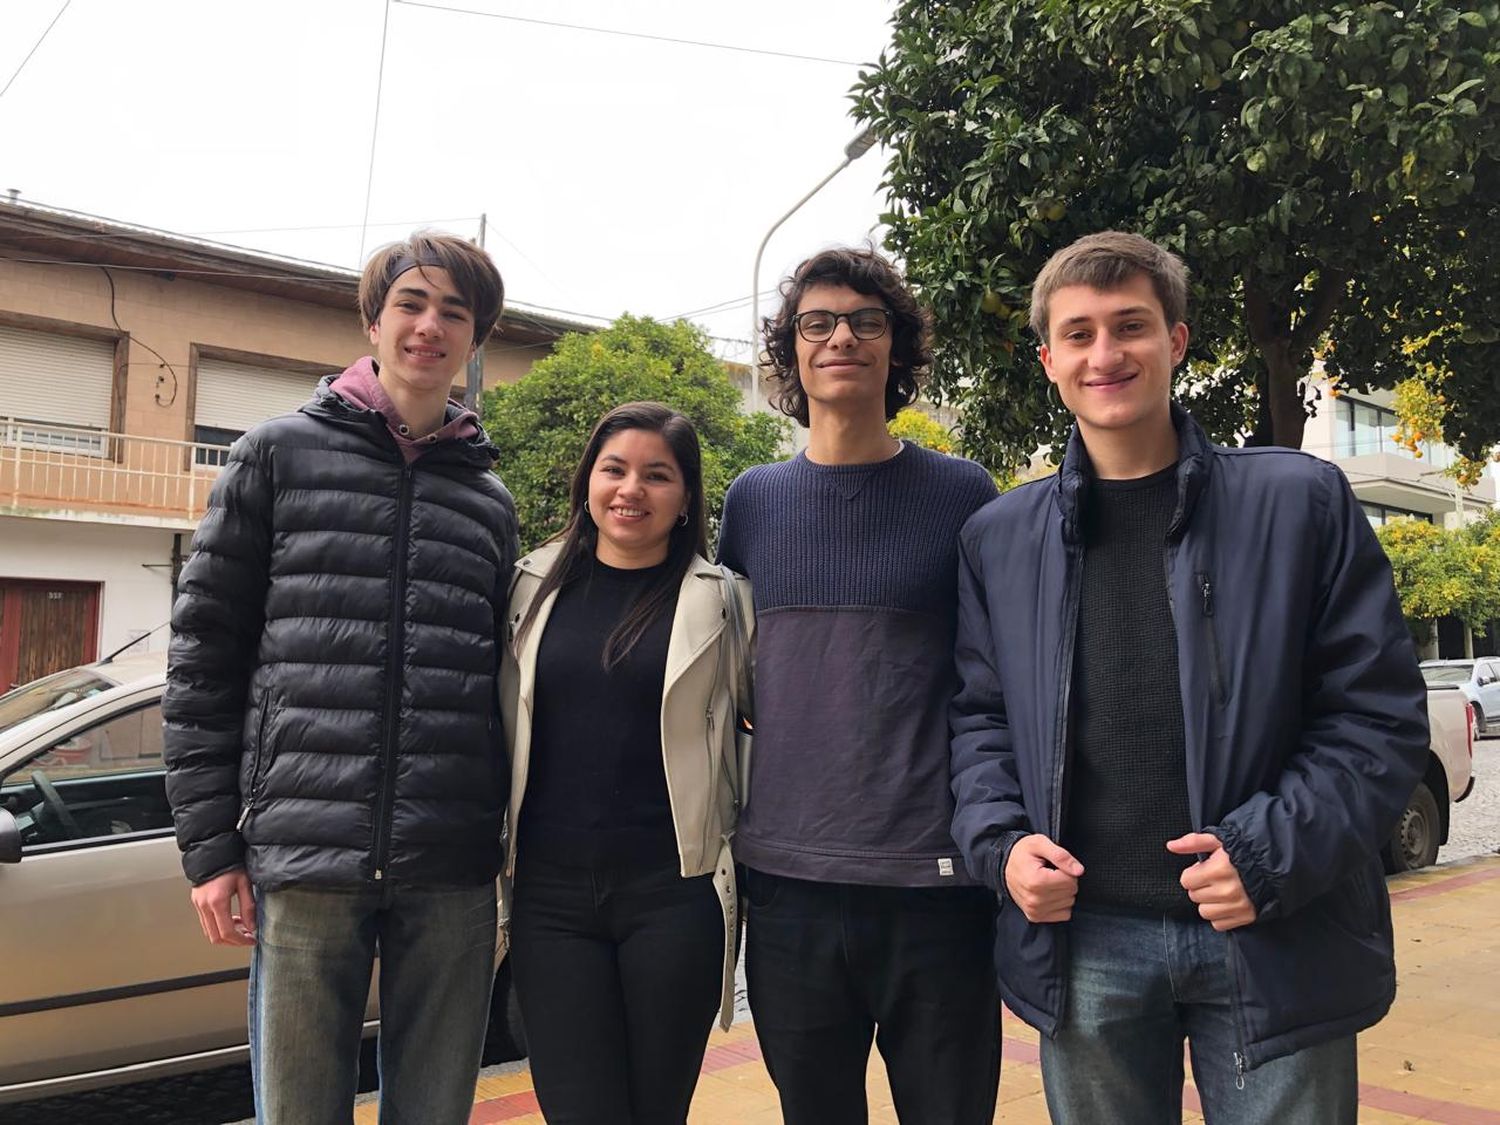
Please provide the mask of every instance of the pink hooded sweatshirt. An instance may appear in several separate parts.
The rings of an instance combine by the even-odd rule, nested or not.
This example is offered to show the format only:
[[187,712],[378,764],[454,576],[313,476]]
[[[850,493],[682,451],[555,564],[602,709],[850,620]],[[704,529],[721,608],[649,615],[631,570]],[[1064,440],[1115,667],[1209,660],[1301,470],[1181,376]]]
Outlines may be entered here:
[[378,379],[374,357],[365,356],[349,367],[331,384],[330,389],[355,406],[378,412],[384,419],[406,462],[411,463],[433,446],[450,439],[471,440],[482,434],[478,414],[450,401],[450,405],[458,407],[459,412],[451,417],[436,431],[420,438],[411,437],[408,427]]

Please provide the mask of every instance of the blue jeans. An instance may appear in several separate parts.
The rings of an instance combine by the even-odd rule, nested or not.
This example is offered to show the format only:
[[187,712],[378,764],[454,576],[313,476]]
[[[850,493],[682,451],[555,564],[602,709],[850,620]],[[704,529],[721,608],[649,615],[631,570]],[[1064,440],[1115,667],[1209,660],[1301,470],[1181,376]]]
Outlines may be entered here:
[[1176,1125],[1181,1121],[1184,1036],[1188,1041],[1194,1077],[1207,1125],[1356,1125],[1358,1096],[1356,1043],[1353,1035],[1305,1049],[1244,1072],[1239,1065],[1243,1051],[1232,1004],[1227,937],[1200,920],[1077,909],[1067,926],[1070,955],[1064,1017],[1055,1039],[1042,1038],[1041,1061],[1045,1093],[1052,1120],[1063,1125],[1109,1122],[1113,1125]]
[[249,1030],[257,1122],[261,1125],[348,1125],[357,1088],[361,1033],[373,965],[378,949],[381,1027],[378,1047],[381,1125],[463,1125],[470,1115],[488,1018],[496,932],[495,888],[489,884],[470,888],[416,888],[391,885],[366,891],[294,887],[257,894],[258,936],[250,967]]

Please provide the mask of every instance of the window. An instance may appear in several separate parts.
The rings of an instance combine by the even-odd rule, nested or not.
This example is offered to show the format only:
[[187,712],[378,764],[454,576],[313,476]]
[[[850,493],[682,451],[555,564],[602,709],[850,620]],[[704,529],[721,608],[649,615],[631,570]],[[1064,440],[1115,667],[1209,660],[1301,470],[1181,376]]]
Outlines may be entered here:
[[[269,418],[295,411],[311,399],[321,376],[317,369],[288,370],[268,361],[263,365],[228,360],[200,354],[196,363],[196,387],[194,413],[194,441],[205,445],[227,445],[253,426]],[[201,465],[222,465],[223,454],[213,450],[198,449],[194,460]]]
[[[1394,411],[1343,396],[1336,400],[1334,428],[1334,457],[1356,456],[1377,453],[1387,453],[1409,458],[1413,457],[1413,452],[1396,443],[1395,436],[1398,426],[1398,417]],[[1452,451],[1441,442],[1423,442],[1420,446],[1420,458],[1436,469],[1447,468],[1452,462]]]
[[159,704],[124,713],[62,739],[0,779],[0,806],[12,813],[20,828],[23,846],[29,850],[89,842],[107,842],[126,835],[158,834],[172,829],[171,812],[166,800],[162,756],[162,722]]
[[15,423],[4,428],[3,439],[8,444],[99,456],[104,453],[103,432],[109,429],[113,404],[116,343],[109,340],[0,325],[0,417]]
[[1361,502],[1361,508],[1373,526],[1378,527],[1397,518],[1411,518],[1430,523],[1435,522],[1432,514],[1419,512],[1368,502]]

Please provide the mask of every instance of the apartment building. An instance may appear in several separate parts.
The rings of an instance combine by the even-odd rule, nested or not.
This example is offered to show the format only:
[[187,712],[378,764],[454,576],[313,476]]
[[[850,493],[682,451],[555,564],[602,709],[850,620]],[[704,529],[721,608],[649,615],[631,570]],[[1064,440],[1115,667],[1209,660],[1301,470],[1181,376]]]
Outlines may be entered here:
[[[173,582],[230,442],[254,423],[301,406],[323,374],[341,369],[370,349],[356,314],[357,273],[12,200],[0,202],[0,691],[52,670],[99,657],[162,626],[168,620]],[[484,384],[516,380],[567,331],[589,327],[511,304],[483,357]],[[164,627],[140,645],[164,648]]]
[[[1395,442],[1397,419],[1389,390],[1356,394],[1344,392],[1332,397],[1325,382],[1317,416],[1308,420],[1302,449],[1336,463],[1346,475],[1367,517],[1376,527],[1394,518],[1411,517],[1453,529],[1475,519],[1495,506],[1496,490],[1493,476],[1488,473],[1473,488],[1463,489],[1442,471],[1452,464],[1454,453],[1448,446],[1435,442],[1424,443],[1416,454]],[[1472,636],[1459,620],[1446,618],[1437,621],[1436,636],[1423,657],[1489,656],[1497,653],[1496,629],[1492,627],[1487,637]]]

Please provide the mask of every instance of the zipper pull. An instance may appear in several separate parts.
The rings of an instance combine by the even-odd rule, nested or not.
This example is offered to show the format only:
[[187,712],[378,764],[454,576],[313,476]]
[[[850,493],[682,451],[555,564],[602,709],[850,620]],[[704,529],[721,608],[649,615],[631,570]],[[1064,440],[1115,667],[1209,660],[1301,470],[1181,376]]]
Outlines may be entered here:
[[706,711],[706,719],[709,732],[712,733],[715,725],[713,710],[711,706]]
[[374,879],[377,881],[381,881],[383,878],[383,872],[381,869],[377,868],[374,873]]
[[1244,1059],[1240,1052],[1236,1051],[1233,1055],[1236,1079],[1235,1084],[1237,1090],[1242,1091],[1245,1089],[1245,1064]]
[[247,801],[244,805],[235,826],[236,833],[242,831],[249,817],[251,810],[251,804]]
[[1207,574],[1199,576],[1199,581],[1203,604],[1203,615],[1207,617],[1214,616],[1213,594],[1211,582]]

